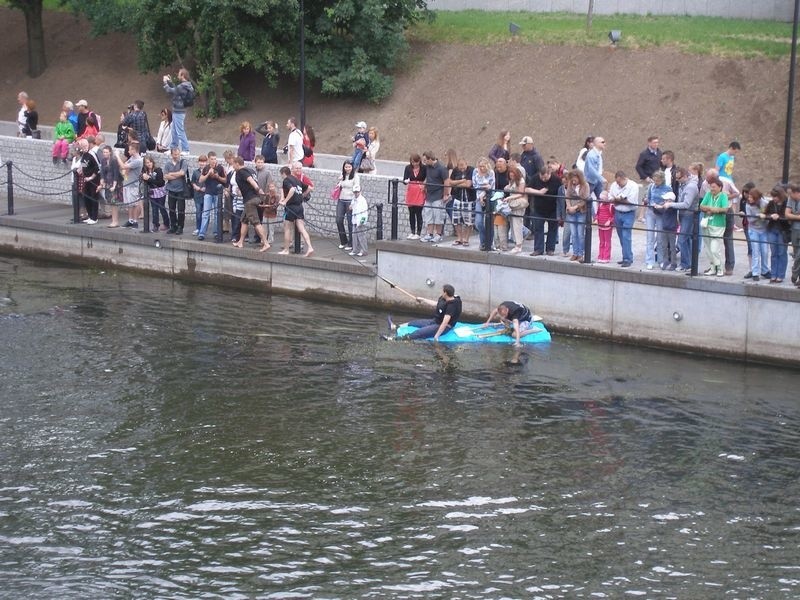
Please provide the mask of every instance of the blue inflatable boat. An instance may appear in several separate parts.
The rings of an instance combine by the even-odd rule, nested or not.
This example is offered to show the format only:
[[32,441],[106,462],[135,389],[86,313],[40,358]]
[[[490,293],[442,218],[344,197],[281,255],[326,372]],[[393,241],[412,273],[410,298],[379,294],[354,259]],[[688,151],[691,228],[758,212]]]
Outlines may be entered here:
[[[515,341],[513,335],[509,335],[506,328],[500,324],[494,324],[486,328],[479,324],[459,323],[455,327],[440,337],[438,342],[447,343],[488,343],[511,344]],[[522,344],[534,344],[547,343],[551,342],[551,336],[542,322],[538,322],[531,324],[534,331],[520,338]],[[407,324],[397,326],[396,337],[401,338],[408,335],[417,329]]]

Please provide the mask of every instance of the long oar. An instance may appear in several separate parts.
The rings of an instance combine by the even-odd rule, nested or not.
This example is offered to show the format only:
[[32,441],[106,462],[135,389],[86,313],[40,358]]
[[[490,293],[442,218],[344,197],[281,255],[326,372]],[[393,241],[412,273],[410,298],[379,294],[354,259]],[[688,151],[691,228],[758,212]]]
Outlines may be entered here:
[[380,275],[376,271],[376,276],[388,284],[391,288],[396,289],[402,293],[417,301],[417,296],[411,293],[384,277]]

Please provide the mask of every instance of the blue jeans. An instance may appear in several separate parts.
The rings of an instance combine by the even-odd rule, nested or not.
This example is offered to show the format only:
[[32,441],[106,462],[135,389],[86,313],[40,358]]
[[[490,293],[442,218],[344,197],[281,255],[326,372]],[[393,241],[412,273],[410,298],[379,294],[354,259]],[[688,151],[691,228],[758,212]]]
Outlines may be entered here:
[[751,272],[754,277],[759,276],[769,270],[767,236],[767,232],[749,229],[749,237],[752,253],[752,257]]
[[569,222],[571,239],[573,247],[573,254],[583,258],[584,251],[585,233],[586,213],[576,213],[571,215],[567,214],[567,222]]
[[[411,326],[420,328],[401,339],[409,339],[413,340],[431,338],[435,335],[441,325],[433,319],[422,320],[411,321],[407,324]],[[450,330],[453,327],[447,326],[443,332],[443,334]]]
[[213,219],[215,225],[214,230],[214,234],[215,238],[221,238],[221,228],[216,215],[217,209],[217,195],[205,194],[203,197],[203,202],[201,222],[199,228],[199,236],[206,237],[209,225]]
[[189,143],[186,134],[184,122],[185,120],[185,112],[173,112],[173,126],[171,147],[180,147],[182,152],[189,152]]
[[625,211],[615,211],[615,223],[622,253],[622,260],[629,263],[633,263],[632,238],[632,231],[635,220],[636,210]]
[[780,230],[776,228],[767,231],[767,240],[769,244],[771,257],[770,271],[772,279],[784,279],[788,263],[787,246],[784,242],[782,234]]
[[662,263],[665,259],[665,249],[660,242],[659,235],[663,228],[663,215],[656,213],[653,209],[648,208],[645,215],[646,231],[646,265],[654,265],[656,261],[656,244],[658,239],[658,258]]
[[692,211],[681,211],[680,220],[680,232],[678,235],[678,245],[680,256],[680,267],[683,269],[688,269],[691,267],[693,238],[692,239],[695,222],[695,215]]
[[194,200],[196,212],[196,222],[195,229],[199,231],[200,226],[202,221],[203,208],[204,202],[204,194],[194,193]]

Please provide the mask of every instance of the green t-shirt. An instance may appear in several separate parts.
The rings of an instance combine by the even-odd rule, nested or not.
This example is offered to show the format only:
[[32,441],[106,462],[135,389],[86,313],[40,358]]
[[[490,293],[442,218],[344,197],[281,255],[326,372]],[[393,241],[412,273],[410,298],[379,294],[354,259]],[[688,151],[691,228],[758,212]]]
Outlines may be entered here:
[[[706,193],[699,206],[707,206],[717,208],[725,208],[727,213],[727,209],[729,206],[728,195],[721,191],[718,195],[714,196],[710,190],[706,192]],[[710,227],[720,227],[724,228],[726,224],[726,216],[725,212],[721,212],[708,215],[710,217],[709,224]]]

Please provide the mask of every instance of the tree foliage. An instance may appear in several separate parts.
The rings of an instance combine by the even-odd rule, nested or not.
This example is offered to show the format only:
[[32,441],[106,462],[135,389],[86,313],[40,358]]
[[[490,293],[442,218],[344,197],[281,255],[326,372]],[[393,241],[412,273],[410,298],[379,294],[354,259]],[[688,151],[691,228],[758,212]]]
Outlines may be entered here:
[[[241,100],[229,84],[231,75],[243,71],[258,74],[274,87],[281,76],[298,76],[300,67],[299,36],[301,0],[72,0],[75,10],[85,13],[92,23],[94,32],[127,31],[137,36],[139,67],[145,71],[154,71],[178,63],[190,69],[212,115],[237,109]],[[426,0],[304,0],[306,78],[319,84],[323,92],[330,95],[356,96],[378,103],[391,93],[393,82],[391,73],[408,49],[404,31],[413,22],[428,15]]]

